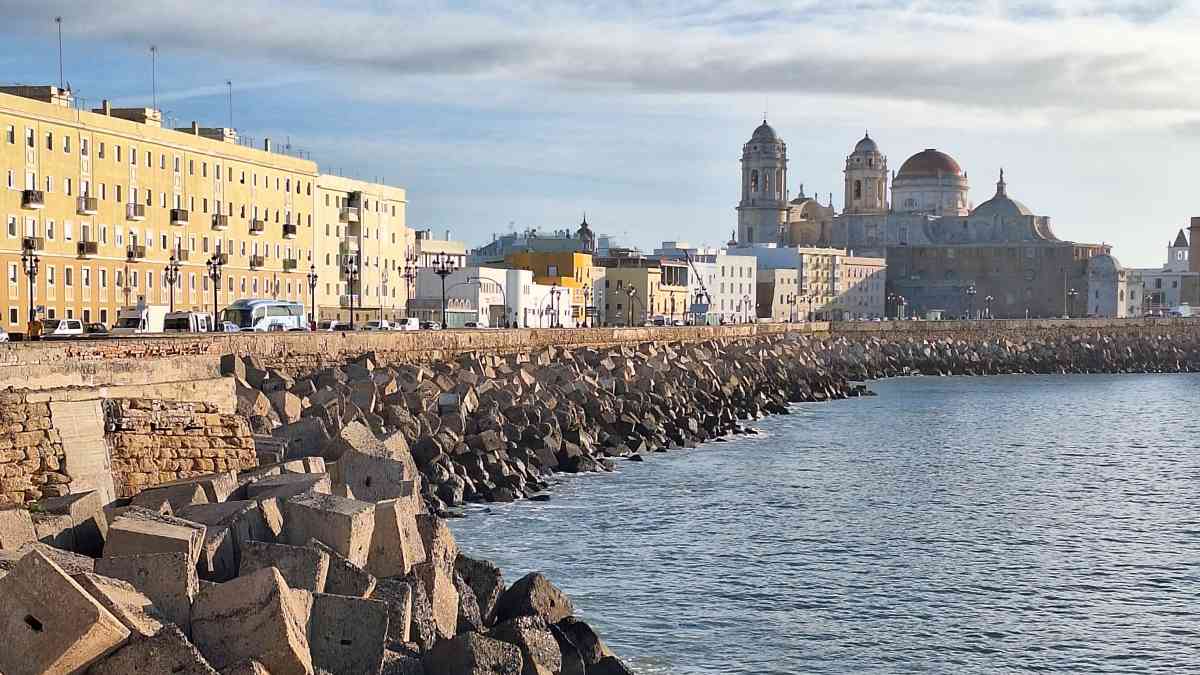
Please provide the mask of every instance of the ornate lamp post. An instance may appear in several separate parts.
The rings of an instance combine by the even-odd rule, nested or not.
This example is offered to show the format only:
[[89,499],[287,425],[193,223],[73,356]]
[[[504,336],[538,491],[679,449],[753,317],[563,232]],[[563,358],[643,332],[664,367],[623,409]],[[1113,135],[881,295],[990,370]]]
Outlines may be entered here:
[[629,297],[627,311],[628,316],[627,323],[627,327],[633,327],[633,303],[636,296],[636,288],[629,286],[625,291]]
[[214,253],[207,262],[208,278],[212,281],[213,299],[213,303],[214,331],[219,320],[218,295],[218,290],[222,276],[222,269],[225,263],[223,255],[219,253]]
[[753,309],[753,307],[750,296],[744,294],[743,301],[745,310],[744,313],[745,314],[744,319],[746,323],[751,323],[751,312]]
[[315,315],[316,310],[315,301],[315,292],[318,282],[318,274],[315,267],[315,264],[311,264],[309,273],[307,275],[307,280],[310,293],[310,325],[315,328],[316,324]]
[[35,252],[32,247],[25,247],[22,253],[21,259],[23,271],[28,279],[29,301],[29,321],[33,322],[36,318],[35,293],[35,283],[40,270],[40,258]]
[[443,328],[447,328],[446,318],[447,308],[446,283],[446,277],[454,273],[458,269],[452,257],[444,253],[439,253],[434,257],[433,261],[434,272],[441,278],[442,294],[442,305],[441,322]]
[[985,311],[985,318],[991,319],[992,317],[990,306],[994,300],[994,296],[988,295],[984,298],[986,310]]
[[1078,294],[1077,290],[1074,288],[1070,288],[1067,293],[1068,301],[1066,315],[1067,319],[1071,317],[1071,310],[1074,304],[1075,299]]
[[[347,279],[348,287],[347,285],[350,302],[350,330],[354,331],[355,307],[355,299],[360,293],[359,283],[361,275],[361,271],[359,265],[359,260],[357,256],[348,256],[347,261],[343,267],[343,273]],[[361,306],[361,298],[359,298],[359,303]]]
[[175,254],[172,254],[167,265],[164,269],[164,281],[168,284],[169,290],[169,312],[174,312],[174,292],[179,279],[180,269],[180,265]]
[[975,284],[973,282],[968,285],[965,292],[968,298],[968,319],[973,319],[975,314],[974,307],[974,299],[977,292]]

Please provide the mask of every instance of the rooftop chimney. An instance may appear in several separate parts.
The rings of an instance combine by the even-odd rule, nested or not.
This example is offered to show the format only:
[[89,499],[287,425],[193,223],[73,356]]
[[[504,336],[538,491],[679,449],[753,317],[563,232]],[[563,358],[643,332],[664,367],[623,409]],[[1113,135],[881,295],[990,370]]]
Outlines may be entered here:
[[102,101],[101,113],[107,116],[111,116],[112,108],[111,103],[106,99]]
[[271,140],[268,138],[264,138],[263,143],[263,150],[267,152],[271,152]]
[[200,132],[200,128],[197,121],[192,121],[190,129],[192,134],[198,136]]

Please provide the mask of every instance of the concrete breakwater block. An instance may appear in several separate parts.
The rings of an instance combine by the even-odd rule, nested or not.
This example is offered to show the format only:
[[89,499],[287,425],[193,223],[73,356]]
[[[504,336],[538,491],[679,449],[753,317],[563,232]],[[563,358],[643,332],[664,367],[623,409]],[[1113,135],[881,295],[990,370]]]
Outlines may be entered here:
[[375,505],[331,495],[310,492],[290,498],[283,504],[286,542],[296,546],[302,546],[310,539],[316,539],[330,547],[358,567],[366,567],[374,525],[374,515]]
[[193,642],[215,668],[222,669],[250,659],[257,660],[272,673],[312,675],[313,667],[303,619],[298,613],[282,576],[273,568],[266,568],[247,576],[206,588],[196,599],[193,610],[192,629]]
[[152,600],[156,608],[168,619],[180,627],[186,634],[190,634],[192,605],[199,592],[200,584],[196,571],[196,564],[183,553],[158,553],[102,558],[96,561],[96,573],[125,581]]
[[130,507],[121,513],[111,524],[104,550],[105,557],[159,553],[180,552],[185,554],[194,566],[199,560],[204,543],[205,526],[180,518],[165,515],[139,507]]

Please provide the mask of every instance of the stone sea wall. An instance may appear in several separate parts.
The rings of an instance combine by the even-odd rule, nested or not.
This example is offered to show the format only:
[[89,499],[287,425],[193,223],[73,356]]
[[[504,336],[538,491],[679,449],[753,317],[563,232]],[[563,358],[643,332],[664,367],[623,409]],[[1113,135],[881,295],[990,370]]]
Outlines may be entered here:
[[0,504],[20,504],[47,496],[59,496],[69,493],[71,479],[64,471],[65,452],[59,432],[52,428],[50,408],[46,401],[30,402],[24,393],[0,393],[0,483]]

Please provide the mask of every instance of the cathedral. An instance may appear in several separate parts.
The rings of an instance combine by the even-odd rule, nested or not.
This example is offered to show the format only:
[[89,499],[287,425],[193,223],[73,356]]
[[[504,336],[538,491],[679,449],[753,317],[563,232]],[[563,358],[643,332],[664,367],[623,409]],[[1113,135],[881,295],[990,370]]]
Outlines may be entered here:
[[[946,316],[1042,317],[1086,314],[1097,304],[1089,301],[1089,268],[1116,264],[1107,245],[1061,241],[1052,231],[1049,217],[1037,215],[1028,207],[1009,196],[1004,170],[1000,170],[994,196],[975,207],[971,199],[968,175],[953,157],[936,149],[925,149],[906,159],[894,173],[889,171],[888,158],[868,132],[845,159],[843,210],[835,213],[831,195],[828,206],[802,194],[788,201],[787,146],[765,119],[743,148],[741,198],[738,207],[738,243],[743,246],[827,246],[851,250],[856,254],[887,258],[889,296],[904,303],[909,316],[940,312]],[[1102,305],[1121,305],[1125,289],[1104,289],[1116,295]]]

